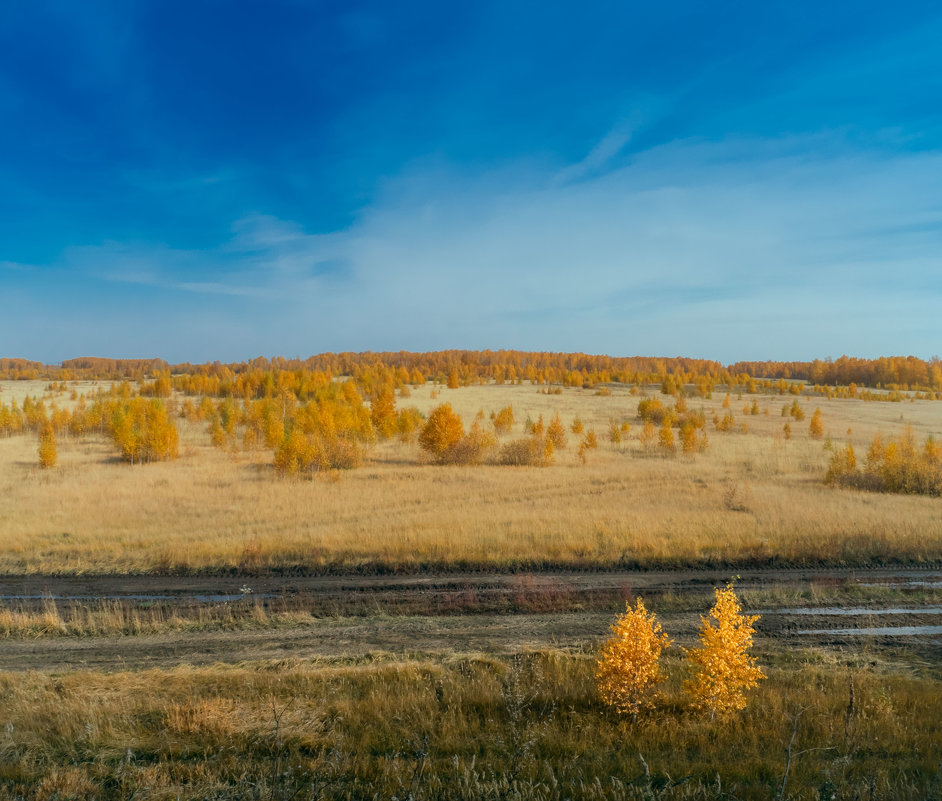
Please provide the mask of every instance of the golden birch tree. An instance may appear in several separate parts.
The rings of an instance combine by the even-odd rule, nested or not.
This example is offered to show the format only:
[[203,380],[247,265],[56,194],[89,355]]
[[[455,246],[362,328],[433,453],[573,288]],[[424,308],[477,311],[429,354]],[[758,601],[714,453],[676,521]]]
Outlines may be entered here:
[[657,697],[657,685],[665,680],[659,666],[659,658],[662,650],[671,644],[671,639],[663,631],[654,614],[648,613],[641,598],[637,598],[634,609],[626,601],[626,612],[617,619],[611,628],[612,635],[603,647],[596,669],[597,686],[602,699],[619,713],[631,715],[635,719],[641,710],[652,708]]
[[745,690],[754,687],[765,675],[748,653],[752,645],[755,622],[759,619],[758,615],[742,615],[739,601],[731,581],[725,588],[715,590],[715,603],[707,616],[701,616],[700,645],[692,649],[684,649],[688,660],[698,671],[693,679],[684,684],[696,709],[708,711],[712,717],[743,709],[746,705]]
[[442,462],[446,460],[448,451],[456,445],[464,435],[464,427],[460,416],[453,411],[450,403],[443,403],[435,408],[429,415],[419,435],[418,439],[420,446],[438,461]]
[[39,462],[42,467],[47,469],[55,467],[58,457],[56,439],[54,429],[50,423],[44,423],[40,430],[38,452]]

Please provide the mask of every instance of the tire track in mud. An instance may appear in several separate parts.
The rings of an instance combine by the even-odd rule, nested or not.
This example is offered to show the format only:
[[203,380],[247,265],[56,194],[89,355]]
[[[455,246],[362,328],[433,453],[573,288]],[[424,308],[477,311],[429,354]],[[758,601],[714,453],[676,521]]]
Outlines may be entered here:
[[[50,637],[38,639],[0,639],[0,669],[49,671],[88,670],[114,671],[289,659],[339,659],[391,654],[399,656],[468,653],[502,654],[549,647],[580,650],[593,647],[606,636],[617,607],[606,611],[583,611],[519,614],[385,615],[315,618],[290,626],[228,630],[169,632],[149,635],[94,637]],[[48,593],[61,599],[158,596],[184,603],[196,596],[238,595],[241,588],[250,583],[253,594],[300,595],[321,600],[356,595],[367,598],[408,598],[421,594],[478,593],[513,593],[532,583],[590,593],[621,589],[633,593],[702,593],[730,578],[729,570],[684,570],[680,571],[612,571],[601,573],[473,574],[441,575],[280,577],[169,577],[149,576],[65,577],[33,576],[0,578],[0,596],[41,596]],[[803,588],[815,584],[839,583],[942,585],[940,569],[844,569],[740,570],[736,585],[743,589]],[[834,619],[827,616],[788,615],[789,610],[768,609],[757,627],[759,637],[799,646],[817,643],[845,645],[856,641],[845,636],[802,636],[799,630],[832,626]],[[660,614],[665,627],[680,641],[693,641],[700,615],[686,612]],[[887,625],[900,620],[916,625],[939,620],[915,615],[885,617]],[[920,638],[932,653],[942,652],[942,638]],[[839,625],[851,625],[845,615]]]

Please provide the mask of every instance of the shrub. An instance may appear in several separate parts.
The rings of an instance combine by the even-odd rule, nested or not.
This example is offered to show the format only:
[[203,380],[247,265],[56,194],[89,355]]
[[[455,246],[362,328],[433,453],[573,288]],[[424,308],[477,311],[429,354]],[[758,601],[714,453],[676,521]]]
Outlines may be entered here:
[[638,408],[638,417],[645,421],[649,421],[656,425],[661,425],[667,417],[673,424],[674,415],[673,411],[665,408],[657,398],[647,398],[639,401]]
[[435,408],[430,414],[418,437],[420,446],[436,460],[443,463],[446,452],[455,447],[464,435],[464,428],[460,416],[454,413],[449,403],[443,403]]
[[661,450],[668,455],[672,455],[675,451],[675,446],[673,430],[670,425],[669,421],[665,418],[664,422],[659,431],[658,436],[658,444]]
[[640,441],[643,448],[646,452],[652,451],[655,446],[657,438],[656,428],[653,421],[649,419],[650,420],[645,420],[640,437]]
[[501,409],[493,418],[493,424],[494,430],[497,435],[504,435],[509,433],[515,422],[514,410],[512,405]]
[[892,493],[942,495],[942,451],[931,436],[927,438],[921,449],[917,447],[912,430],[908,427],[900,437],[884,442],[880,434],[875,435],[868,450],[864,470],[859,469],[851,445],[847,446],[843,451],[833,453],[824,480],[828,484]]
[[467,434],[462,437],[441,455],[439,462],[443,464],[467,465],[481,463],[497,443],[494,436],[486,432],[475,422]]
[[546,428],[546,439],[551,442],[555,450],[564,450],[567,445],[567,439],[565,429],[561,421],[558,412]]
[[552,462],[553,446],[551,441],[542,437],[533,436],[514,440],[505,444],[500,450],[498,457],[498,462],[503,465],[518,466],[547,466]]
[[734,418],[732,412],[727,412],[722,418],[715,421],[715,427],[717,431],[728,432],[732,430],[735,424]]

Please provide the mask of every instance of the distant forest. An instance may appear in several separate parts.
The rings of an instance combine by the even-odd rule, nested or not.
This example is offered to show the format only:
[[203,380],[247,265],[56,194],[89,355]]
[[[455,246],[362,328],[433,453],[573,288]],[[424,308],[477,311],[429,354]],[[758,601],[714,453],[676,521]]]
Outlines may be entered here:
[[911,356],[893,356],[869,359],[842,356],[836,360],[790,361],[741,361],[728,365],[712,360],[687,358],[621,357],[575,353],[528,352],[511,350],[485,351],[450,350],[431,352],[365,352],[323,353],[304,359],[260,358],[234,363],[171,364],[161,359],[116,359],[85,357],[65,360],[59,366],[18,358],[0,358],[0,379],[15,380],[44,379],[62,381],[79,379],[114,380],[140,380],[164,374],[210,376],[224,380],[249,373],[277,371],[316,371],[333,375],[353,376],[382,367],[399,375],[400,380],[414,384],[419,379],[444,381],[455,374],[461,383],[527,381],[578,386],[612,382],[633,383],[662,383],[669,375],[685,383],[696,383],[698,379],[707,379],[714,383],[741,383],[748,378],[799,380],[817,385],[852,386],[942,392],[942,361],[937,356],[928,361]]

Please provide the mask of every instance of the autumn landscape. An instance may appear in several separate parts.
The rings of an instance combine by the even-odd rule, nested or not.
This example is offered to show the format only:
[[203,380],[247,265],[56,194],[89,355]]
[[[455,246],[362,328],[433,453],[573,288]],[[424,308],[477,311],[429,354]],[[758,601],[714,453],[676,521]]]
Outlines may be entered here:
[[[941,607],[942,373],[939,363],[908,359],[721,365],[716,362],[510,352],[327,354],[307,360],[193,365],[83,358],[54,366],[4,359],[0,403],[4,598],[0,613],[4,702],[3,783],[11,798],[27,791],[46,798],[468,797],[495,798],[797,797],[823,785],[850,796],[928,797],[939,784]],[[763,674],[732,706],[712,708],[691,694],[698,629],[716,588],[730,587],[756,632],[747,652]],[[603,650],[614,618],[641,601],[667,633],[657,681],[626,692],[623,672],[602,681]]]
[[942,13],[936,2],[492,2],[245,0],[0,1],[0,801],[942,801],[942,67]]

